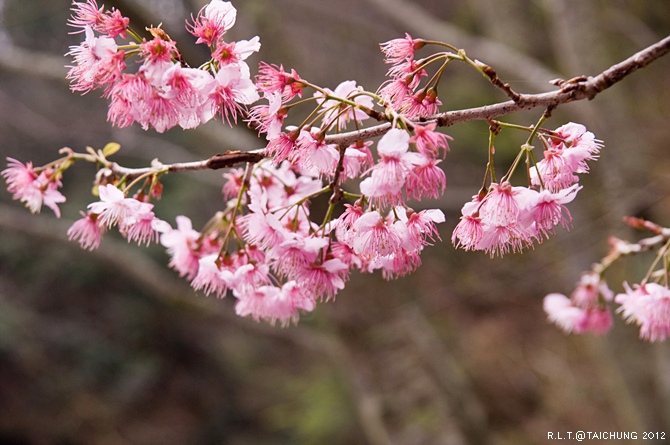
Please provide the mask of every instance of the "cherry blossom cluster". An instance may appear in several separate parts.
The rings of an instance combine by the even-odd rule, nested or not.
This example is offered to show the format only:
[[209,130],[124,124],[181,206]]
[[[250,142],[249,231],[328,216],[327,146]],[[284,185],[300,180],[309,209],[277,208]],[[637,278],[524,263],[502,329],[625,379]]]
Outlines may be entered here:
[[8,158],[8,167],[0,173],[5,179],[8,185],[8,191],[13,194],[13,199],[23,202],[32,213],[39,213],[43,204],[53,210],[57,217],[60,217],[60,210],[58,204],[66,201],[66,197],[57,189],[63,185],[61,181],[62,173],[60,169],[55,169],[51,166],[35,169],[30,161],[25,165],[13,158]]
[[[537,242],[541,242],[554,232],[556,226],[569,227],[571,216],[565,205],[573,200],[580,189],[577,174],[588,172],[587,161],[596,159],[601,147],[600,142],[581,124],[569,123],[552,132],[538,132],[537,136],[544,146],[543,159],[528,168],[529,186],[513,186],[508,179],[513,172],[513,168],[498,184],[494,181],[463,207],[461,219],[453,232],[452,241],[455,246],[468,250],[481,250],[493,255],[521,251]],[[533,161],[532,148],[528,143],[523,145],[520,155],[526,153],[528,166]]]
[[[66,200],[59,190],[63,173],[79,160],[98,165],[94,191],[95,199],[68,230],[68,237],[86,249],[98,249],[104,234],[114,228],[130,242],[140,244],[161,243],[170,257],[168,265],[200,292],[221,298],[232,294],[237,315],[286,325],[313,310],[318,302],[331,300],[343,289],[352,272],[379,273],[388,280],[403,276],[419,268],[423,249],[439,240],[438,225],[446,220],[442,210],[428,208],[427,201],[443,196],[447,178],[441,164],[448,155],[450,137],[437,129],[447,122],[441,119],[438,92],[443,73],[454,60],[469,65],[517,103],[521,96],[500,80],[492,69],[449,44],[407,36],[381,44],[389,78],[373,93],[349,79],[331,89],[319,86],[282,65],[261,62],[254,77],[245,60],[260,49],[259,37],[230,43],[223,38],[236,22],[237,12],[229,1],[212,0],[185,24],[198,43],[208,45],[212,58],[194,69],[184,60],[175,43],[161,27],[148,27],[151,39],[139,37],[119,10],[99,7],[95,0],[74,3],[69,25],[85,35],[85,41],[68,51],[74,62],[68,74],[72,90],[84,94],[97,89],[110,101],[108,120],[121,128],[136,123],[161,133],[173,127],[194,128],[218,116],[230,125],[240,117],[268,141],[262,150],[216,155],[205,161],[168,165],[155,161],[149,168],[129,169],[109,160],[120,148],[112,142],[99,151],[88,147],[85,154],[62,148],[63,157],[41,167],[11,159],[2,174],[11,193],[35,214],[45,205],[60,217],[59,204]],[[480,191],[462,208],[461,217],[452,234],[452,243],[459,249],[482,251],[492,256],[519,252],[547,239],[559,227],[570,228],[571,216],[566,206],[580,191],[579,175],[589,172],[588,162],[596,160],[603,145],[582,125],[570,122],[553,131],[543,127],[553,104],[535,125],[524,127],[489,118],[489,159]],[[625,318],[641,325],[641,336],[654,341],[667,337],[667,285],[646,280],[615,297],[602,278],[603,265],[584,275],[570,297],[554,293],[546,297],[544,306],[551,320],[567,331],[605,333],[613,323],[608,306],[617,302]],[[185,214],[176,217],[176,227],[156,216],[153,202],[162,196],[161,177],[170,172],[225,167],[221,207],[199,231]],[[513,163],[499,181],[495,165],[495,137],[504,129],[529,134]],[[525,159],[525,183],[517,184],[515,172]],[[438,50],[420,59],[417,52],[429,46]],[[537,161],[533,144],[539,142],[544,156]],[[617,256],[626,254],[625,243],[617,243]],[[308,116],[300,122],[288,122],[291,115]],[[419,211],[413,201],[423,201]]]
[[[632,243],[611,236],[609,253],[589,271],[584,273],[576,288],[569,297],[558,293],[549,294],[544,299],[544,309],[550,320],[566,332],[580,334],[588,332],[601,335],[607,333],[612,326],[612,310],[617,311],[627,322],[639,325],[639,334],[641,338],[652,342],[663,341],[670,335],[670,275],[668,258],[670,245],[670,229],[661,227],[649,221],[629,217],[624,220],[633,228],[651,231],[655,235]],[[644,278],[639,283],[632,286],[623,282],[623,292],[615,295],[604,280],[604,274],[609,267],[623,257],[649,251],[654,249],[658,250],[656,256]]]
[[[212,53],[212,59],[198,68],[190,68],[182,58],[174,41],[160,27],[148,28],[153,39],[142,38],[129,27],[129,20],[115,9],[109,11],[97,5],[96,0],[88,0],[84,3],[74,2],[70,25],[86,35],[81,45],[71,47],[68,53],[75,61],[67,76],[71,83],[71,90],[85,93],[97,89],[103,89],[103,96],[110,99],[108,120],[120,127],[126,127],[137,121],[145,130],[151,127],[160,133],[178,125],[185,129],[194,128],[218,115],[228,122],[235,121],[244,108],[258,99],[257,91],[250,77],[250,69],[244,60],[261,48],[259,38],[229,43],[222,38],[236,21],[236,9],[228,2],[214,0],[202,8],[187,28],[197,39],[197,43],[207,44]],[[134,66],[128,66],[127,60],[134,55],[140,59]],[[134,39],[119,45],[116,39],[129,37]]]

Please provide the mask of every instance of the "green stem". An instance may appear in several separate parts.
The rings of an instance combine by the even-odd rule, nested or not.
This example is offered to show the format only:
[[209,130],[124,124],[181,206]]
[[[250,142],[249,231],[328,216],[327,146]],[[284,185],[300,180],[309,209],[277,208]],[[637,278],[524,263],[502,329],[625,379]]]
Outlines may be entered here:
[[645,276],[641,282],[641,285],[645,283],[650,279],[660,260],[666,256],[670,247],[670,240],[669,240],[660,248],[656,257],[649,268]]
[[139,43],[142,43],[144,39],[142,37],[129,27],[129,28],[126,29],[126,32],[135,40]]
[[528,152],[533,150],[532,142],[535,137],[540,129],[542,124],[547,120],[547,116],[543,114],[540,118],[537,123],[533,128],[526,142],[522,146],[513,163],[506,175],[501,179],[501,183],[507,181],[512,176],[521,160],[522,156]]
[[251,174],[255,164],[247,163],[243,181],[240,187],[237,198],[236,203],[232,211],[230,219],[230,225],[227,232],[222,241],[222,245],[219,254],[220,258],[225,252],[229,238],[233,231],[235,227],[235,222],[236,216],[242,205],[242,200],[245,192],[246,192]]

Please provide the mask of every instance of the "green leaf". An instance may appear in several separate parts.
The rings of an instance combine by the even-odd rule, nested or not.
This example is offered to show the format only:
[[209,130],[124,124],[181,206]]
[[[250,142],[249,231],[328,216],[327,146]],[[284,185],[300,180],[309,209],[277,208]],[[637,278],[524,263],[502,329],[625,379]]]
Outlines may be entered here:
[[110,142],[103,148],[102,152],[105,157],[107,157],[112,155],[119,151],[121,147],[119,143],[114,142]]

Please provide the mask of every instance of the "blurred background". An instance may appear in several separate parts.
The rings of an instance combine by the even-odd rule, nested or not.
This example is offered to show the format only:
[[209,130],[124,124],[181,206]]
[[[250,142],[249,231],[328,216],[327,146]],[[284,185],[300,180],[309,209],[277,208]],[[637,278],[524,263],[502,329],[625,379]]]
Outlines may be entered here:
[[[581,181],[585,188],[570,206],[574,225],[533,250],[501,259],[454,250],[449,241],[463,205],[478,189],[485,170],[487,124],[473,121],[443,130],[455,139],[444,163],[448,190],[442,200],[419,205],[442,208],[448,219],[440,228],[443,241],[424,251],[418,272],[393,282],[356,273],[334,303],[322,304],[295,326],[280,329],[235,317],[232,297],[221,300],[197,295],[167,267],[168,258],[160,246],[139,249],[109,235],[96,252],[83,251],[66,239],[66,229],[91,200],[92,166],[78,166],[65,173],[63,193],[69,198],[58,221],[48,209],[33,217],[3,189],[0,193],[0,445],[156,444],[373,444],[543,444],[549,431],[661,431],[670,424],[670,346],[639,341],[637,329],[618,320],[609,336],[566,336],[546,321],[541,300],[548,292],[570,293],[582,272],[606,253],[608,235],[639,238],[620,222],[623,215],[643,216],[670,226],[668,158],[670,103],[670,59],[666,56],[595,98],[558,108],[547,126],[553,129],[573,120],[584,124],[606,143],[601,158]],[[296,69],[303,78],[330,88],[350,79],[374,92],[387,71],[377,44],[404,35],[447,41],[490,65],[519,92],[550,91],[549,79],[595,74],[667,35],[670,25],[668,2],[627,0],[414,0],[237,0],[238,21],[226,40],[261,38],[261,55],[249,61],[253,69],[260,60]],[[69,1],[0,0],[0,155],[19,159],[41,165],[56,158],[60,147],[101,148],[110,140],[121,143],[120,164],[145,167],[154,157],[166,162],[198,160],[229,149],[249,150],[263,145],[252,131],[211,122],[195,131],[173,130],[161,135],[134,127],[114,129],[106,121],[107,102],[95,91],[83,97],[68,90],[64,55],[82,36],[68,34]],[[220,171],[168,177],[156,213],[173,224],[177,214],[189,215],[198,229],[222,204]],[[205,61],[205,56],[184,31],[184,20],[206,3],[200,0],[105,0],[128,16],[134,29],[161,22],[189,60]],[[507,99],[465,66],[452,66],[439,93],[446,109],[468,108]],[[635,258],[616,266],[607,277],[616,293],[624,279],[635,282],[643,276],[652,258]],[[496,165],[506,169],[526,136],[503,131],[497,142]],[[536,121],[541,110],[506,117],[506,121],[528,125]]]

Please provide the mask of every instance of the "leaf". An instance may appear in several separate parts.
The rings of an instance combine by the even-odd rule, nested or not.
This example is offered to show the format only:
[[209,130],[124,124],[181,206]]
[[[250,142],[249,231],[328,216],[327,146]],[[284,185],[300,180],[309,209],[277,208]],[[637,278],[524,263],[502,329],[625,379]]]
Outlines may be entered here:
[[103,148],[102,152],[105,157],[108,157],[114,154],[119,151],[121,147],[119,143],[114,142],[110,142]]

